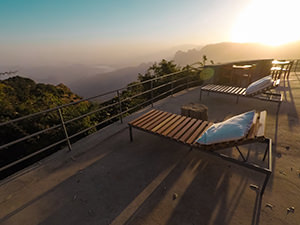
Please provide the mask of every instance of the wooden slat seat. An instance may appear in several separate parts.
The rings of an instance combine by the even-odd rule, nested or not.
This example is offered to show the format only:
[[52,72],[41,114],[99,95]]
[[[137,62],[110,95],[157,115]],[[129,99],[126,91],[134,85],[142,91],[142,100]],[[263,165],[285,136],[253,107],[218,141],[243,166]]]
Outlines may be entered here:
[[[134,128],[166,138],[170,139],[189,146],[192,148],[210,153],[229,161],[263,173],[267,175],[261,192],[262,195],[272,170],[271,165],[271,161],[272,143],[271,139],[266,138],[265,135],[266,111],[256,113],[253,122],[253,124],[249,132],[244,138],[234,141],[221,142],[219,143],[208,145],[202,145],[197,142],[198,138],[210,127],[214,124],[213,123],[184,116],[153,109],[153,110],[128,123],[130,132],[130,140],[133,141],[132,128]],[[267,154],[269,155],[268,159],[269,163],[267,168],[262,167],[247,161],[239,149],[238,146],[246,144],[255,143],[257,142],[267,143],[267,147],[263,159],[264,160]],[[230,147],[236,147],[240,154],[243,161],[231,157],[220,153],[216,150],[224,149]]]
[[212,92],[221,94],[232,95],[237,97],[237,104],[238,102],[239,97],[243,97],[259,99],[260,100],[273,102],[278,103],[277,114],[279,111],[282,100],[282,94],[278,93],[273,93],[269,91],[279,86],[280,82],[280,79],[278,79],[273,82],[273,84],[268,87],[254,93],[250,95],[246,95],[246,88],[239,87],[227,86],[215,84],[209,84],[205,85],[200,88],[200,101],[202,97],[202,92]]
[[[200,146],[196,142],[199,136],[203,133],[213,124],[212,122],[204,121],[171,113],[161,111],[157,110],[153,110],[145,116],[142,116],[129,123],[129,126],[165,137],[170,138],[188,145],[193,145]],[[239,140],[238,142],[245,142],[253,140],[259,138],[264,139],[264,130],[266,115],[266,110],[260,113],[256,113],[255,118],[254,124],[251,131],[255,131],[253,134],[249,135],[243,139]],[[227,142],[224,144],[228,144],[231,142]],[[237,143],[237,141],[233,142]]]

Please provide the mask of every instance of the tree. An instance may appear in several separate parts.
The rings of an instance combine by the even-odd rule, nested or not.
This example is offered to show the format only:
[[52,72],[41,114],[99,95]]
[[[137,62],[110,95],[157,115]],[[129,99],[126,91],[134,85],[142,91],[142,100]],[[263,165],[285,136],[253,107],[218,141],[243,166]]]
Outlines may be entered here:
[[203,55],[202,58],[202,63],[204,67],[207,60],[207,59],[206,55]]
[[169,61],[168,61],[164,59],[162,61],[157,64],[156,62],[151,66],[148,69],[144,75],[140,74],[139,75],[138,77],[139,81],[143,82],[143,81],[162,76],[168,74],[180,71],[180,67],[175,64],[173,60]]

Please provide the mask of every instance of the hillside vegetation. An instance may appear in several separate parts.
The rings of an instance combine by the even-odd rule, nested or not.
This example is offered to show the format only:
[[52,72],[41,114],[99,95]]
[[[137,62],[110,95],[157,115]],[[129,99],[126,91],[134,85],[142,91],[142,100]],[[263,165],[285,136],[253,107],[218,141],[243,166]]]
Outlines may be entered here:
[[66,104],[75,101],[82,99],[77,95],[71,92],[71,90],[63,84],[60,84],[56,86],[48,84],[36,83],[31,79],[18,76],[9,78],[0,82],[0,121],[10,120],[24,115],[30,114],[58,106],[59,105]]
[[[145,73],[138,75],[138,80],[129,84],[120,93],[120,103],[117,96],[100,103],[82,100],[79,96],[73,93],[69,88],[62,84],[56,86],[47,84],[35,83],[33,80],[19,76],[0,81],[0,122],[7,121],[62,105],[74,102],[75,103],[61,109],[62,116],[66,125],[66,129],[69,136],[72,136],[71,143],[114,122],[119,119],[120,107],[122,107],[123,117],[170,94],[170,91],[173,87],[173,92],[179,91],[185,88],[187,80],[181,79],[186,77],[197,82],[201,80],[197,71],[185,71],[189,67],[182,68],[178,66],[172,61],[161,60],[161,62],[155,63],[147,69]],[[0,150],[0,168],[17,160],[36,153],[50,145],[60,141],[62,142],[23,162],[22,168],[50,154],[66,145],[64,128],[61,125],[61,119],[58,109],[9,124],[0,127],[0,146],[11,142],[17,139],[31,135],[31,137]],[[175,72],[180,72],[173,76],[168,76],[152,82],[152,87],[156,89],[151,92],[148,91],[151,87],[149,80],[163,76]],[[172,83],[172,81],[180,78],[178,82]],[[46,128],[47,132],[38,133]],[[151,100],[152,96],[156,98]]]

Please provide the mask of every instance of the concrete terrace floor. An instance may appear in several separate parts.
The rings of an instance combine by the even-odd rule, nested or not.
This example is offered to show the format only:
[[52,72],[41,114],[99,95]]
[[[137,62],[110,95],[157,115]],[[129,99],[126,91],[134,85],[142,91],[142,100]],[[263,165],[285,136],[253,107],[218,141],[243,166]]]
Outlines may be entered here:
[[[235,97],[216,94],[204,95],[201,102],[209,107],[208,115],[210,121],[220,121],[230,116],[250,110],[267,110],[267,137],[273,138],[273,172],[262,201],[259,201],[258,193],[250,188],[250,184],[261,186],[265,176],[258,173],[196,150],[190,151],[188,147],[175,142],[133,129],[134,142],[129,141],[127,122],[149,110],[149,107],[126,118],[123,124],[116,123],[74,144],[72,153],[63,150],[0,183],[0,224],[65,224],[101,224],[149,224],[153,225],[218,224],[287,224],[300,225],[300,219],[300,111],[300,76],[292,73],[289,82],[282,82],[279,89],[284,95],[284,100],[278,117],[276,117],[276,104],[256,100],[240,98],[239,104],[235,103]],[[184,91],[155,103],[155,108],[175,113],[180,113],[180,106],[190,102],[199,102],[199,87]],[[252,150],[251,160],[258,161],[262,157],[264,148],[263,144],[253,144],[245,147]],[[295,207],[294,213],[287,213],[287,207]],[[265,206],[270,203],[274,208]]]

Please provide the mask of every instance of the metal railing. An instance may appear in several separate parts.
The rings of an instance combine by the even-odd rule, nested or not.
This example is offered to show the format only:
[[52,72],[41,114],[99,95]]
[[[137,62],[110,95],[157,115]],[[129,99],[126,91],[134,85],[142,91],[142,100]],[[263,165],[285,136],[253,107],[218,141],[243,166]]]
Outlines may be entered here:
[[[137,82],[126,87],[111,91],[95,96],[83,99],[43,111],[28,115],[18,118],[0,123],[0,129],[6,129],[3,127],[14,126],[14,124],[26,121],[30,122],[34,118],[56,112],[60,122],[44,129],[32,133],[8,142],[0,146],[0,151],[6,150],[16,144],[36,138],[38,143],[39,136],[43,134],[47,134],[47,132],[61,130],[61,139],[29,154],[23,156],[1,167],[0,172],[1,172],[32,158],[46,151],[55,147],[62,148],[61,144],[67,145],[70,151],[72,150],[72,145],[71,140],[93,129],[97,130],[118,120],[122,123],[124,117],[144,106],[151,105],[153,108],[153,103],[158,100],[171,95],[176,92],[192,86],[200,85],[201,81],[197,74],[202,70],[189,69],[149,79],[142,82]],[[99,104],[101,107],[75,117],[67,120],[64,117],[63,110],[69,107],[85,102],[94,100],[100,97],[110,96],[112,95],[116,96],[105,104]],[[79,130],[73,134],[69,134],[67,127],[73,122],[87,117],[94,114],[104,111],[112,107],[117,113],[106,118],[89,127]],[[124,104],[147,94],[147,99],[140,103],[136,104],[129,108],[124,106]],[[131,96],[124,96],[123,92],[133,89],[137,87],[143,87],[142,91]]]

